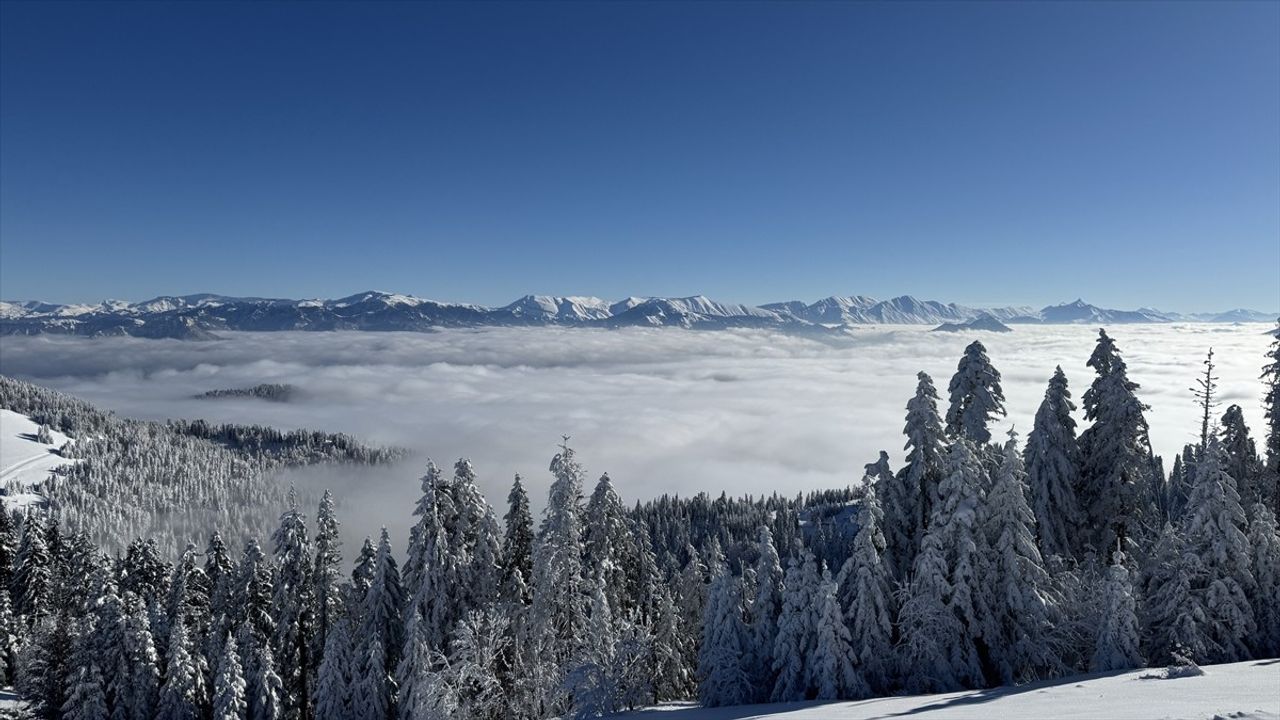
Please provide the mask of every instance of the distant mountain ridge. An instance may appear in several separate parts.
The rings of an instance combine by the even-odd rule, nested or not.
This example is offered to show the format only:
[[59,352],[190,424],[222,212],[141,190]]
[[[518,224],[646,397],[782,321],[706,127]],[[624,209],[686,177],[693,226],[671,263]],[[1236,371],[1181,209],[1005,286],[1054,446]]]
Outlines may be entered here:
[[793,301],[754,306],[718,302],[702,296],[629,298],[612,303],[595,297],[528,295],[502,307],[436,301],[400,294],[369,291],[341,298],[296,300],[203,294],[157,297],[137,304],[111,300],[94,305],[62,305],[37,301],[0,302],[0,335],[66,334],[88,336],[123,335],[152,338],[213,339],[218,331],[349,330],[378,331],[427,331],[451,327],[523,326],[553,325],[609,328],[632,327],[676,327],[696,329],[775,328],[792,332],[825,333],[856,325],[968,323],[986,315],[1005,324],[1101,324],[1191,322],[1273,322],[1277,315],[1242,309],[1186,315],[1143,309],[1128,311],[1103,308],[1079,301],[1037,309],[1027,306],[977,308],[905,296],[882,300],[860,295],[827,297],[812,303]]

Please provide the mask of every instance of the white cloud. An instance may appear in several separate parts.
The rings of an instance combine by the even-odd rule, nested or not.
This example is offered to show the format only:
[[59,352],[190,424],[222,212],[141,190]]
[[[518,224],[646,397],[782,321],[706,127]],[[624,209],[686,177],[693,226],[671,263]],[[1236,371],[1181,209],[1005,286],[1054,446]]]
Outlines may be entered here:
[[[462,455],[472,458],[490,502],[501,507],[514,472],[523,474],[538,506],[549,483],[546,466],[563,434],[569,434],[592,478],[607,470],[627,502],[667,492],[790,493],[853,483],[881,448],[901,459],[903,406],[914,390],[916,370],[926,370],[943,394],[963,348],[973,336],[929,332],[919,327],[867,327],[845,340],[827,342],[763,331],[697,332],[663,329],[593,330],[546,328],[453,330],[436,333],[233,333],[212,344],[115,338],[7,337],[0,347],[0,371],[61,389],[132,417],[192,417],[350,432],[370,442],[404,445],[447,466]],[[1209,345],[1216,347],[1224,403],[1240,403],[1254,432],[1262,427],[1259,374],[1268,340],[1259,325],[1236,327],[1186,324],[1111,328],[1150,411],[1153,442],[1166,461],[1197,433],[1196,409],[1188,391]],[[1013,334],[980,336],[1002,374],[1010,414],[997,433],[1014,424],[1025,437],[1054,365],[1065,368],[1077,401],[1093,376],[1085,365],[1096,338],[1096,328],[1018,326]],[[348,523],[365,532],[383,521],[403,529],[420,467],[373,471],[319,471],[347,497]],[[261,382],[289,382],[305,393],[297,403],[277,404],[253,400],[194,401],[189,396],[209,389],[247,386]]]

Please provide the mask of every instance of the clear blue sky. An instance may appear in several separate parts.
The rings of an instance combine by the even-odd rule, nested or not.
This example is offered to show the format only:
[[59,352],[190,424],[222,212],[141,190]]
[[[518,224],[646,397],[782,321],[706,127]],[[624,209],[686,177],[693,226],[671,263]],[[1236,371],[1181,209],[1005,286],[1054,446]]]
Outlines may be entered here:
[[0,297],[79,301],[198,292],[300,297],[335,296],[372,288],[495,305],[527,292],[603,295],[699,293],[749,303],[853,293],[886,296],[905,293],[957,302],[1046,304],[1080,297],[1115,308],[1147,304],[1173,310],[1280,307],[1280,3],[915,3],[637,4],[3,3],[0,13]]

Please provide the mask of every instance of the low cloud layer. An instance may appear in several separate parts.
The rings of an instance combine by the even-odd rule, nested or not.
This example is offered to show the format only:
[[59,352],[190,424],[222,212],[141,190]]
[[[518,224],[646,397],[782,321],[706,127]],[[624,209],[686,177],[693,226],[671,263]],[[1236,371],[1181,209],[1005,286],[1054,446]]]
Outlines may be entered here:
[[[861,328],[848,340],[827,342],[769,332],[502,328],[431,333],[238,333],[210,343],[112,338],[6,337],[0,345],[0,372],[61,389],[128,416],[157,419],[191,417],[349,432],[369,442],[402,445],[448,466],[459,457],[471,457],[490,502],[502,506],[514,472],[522,473],[538,507],[550,482],[546,467],[563,433],[569,435],[591,477],[607,470],[627,503],[665,493],[785,494],[852,483],[883,448],[900,461],[904,408],[919,369],[931,373],[943,396],[962,349],[974,337],[907,328]],[[1167,461],[1199,430],[1190,388],[1208,347],[1215,346],[1224,404],[1239,403],[1254,431],[1262,427],[1260,370],[1269,340],[1262,327],[1197,325],[1119,326],[1112,329],[1150,411],[1153,443]],[[1077,401],[1093,377],[1085,363],[1096,340],[1096,329],[1070,326],[1019,326],[1013,334],[980,336],[1004,378],[1009,414],[995,435],[1014,425],[1025,437],[1054,365],[1063,365]],[[403,529],[421,468],[415,464],[388,470],[310,469],[300,481],[331,485],[346,498],[348,523],[364,533],[382,523]],[[252,399],[193,400],[190,395],[218,388],[244,387],[265,382],[294,384],[302,392],[295,403],[270,403]]]

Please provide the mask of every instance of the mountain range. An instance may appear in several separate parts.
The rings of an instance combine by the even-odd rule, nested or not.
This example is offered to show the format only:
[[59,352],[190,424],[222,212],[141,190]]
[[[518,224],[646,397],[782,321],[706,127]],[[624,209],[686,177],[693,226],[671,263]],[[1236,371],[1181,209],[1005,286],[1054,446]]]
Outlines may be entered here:
[[1277,315],[1242,309],[1185,315],[1143,308],[1131,311],[1102,308],[1080,301],[1036,309],[1026,306],[978,308],[905,296],[882,300],[859,295],[829,297],[810,304],[794,301],[754,306],[720,303],[702,296],[680,298],[630,297],[613,303],[594,297],[528,295],[500,308],[434,301],[401,294],[370,291],[334,300],[298,300],[212,295],[163,296],[137,303],[108,300],[94,305],[64,305],[35,301],[0,302],[0,335],[66,334],[88,336],[125,335],[152,338],[213,339],[218,331],[349,330],[380,331],[429,331],[442,328],[499,326],[672,327],[705,329],[772,328],[794,332],[825,333],[856,325],[967,323],[987,315],[1005,324],[1098,324],[1192,322],[1273,322]]

